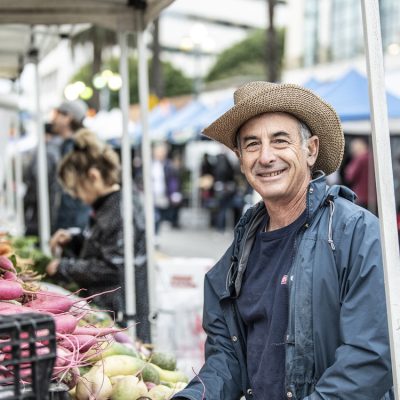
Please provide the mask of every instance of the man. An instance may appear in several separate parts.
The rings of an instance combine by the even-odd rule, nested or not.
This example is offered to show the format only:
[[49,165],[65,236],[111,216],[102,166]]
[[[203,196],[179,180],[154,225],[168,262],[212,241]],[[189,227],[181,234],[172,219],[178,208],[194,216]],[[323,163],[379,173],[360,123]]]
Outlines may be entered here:
[[381,253],[378,222],[375,216],[353,203],[355,196],[349,189],[341,186],[327,187],[324,177],[339,168],[343,156],[344,138],[339,119],[332,107],[310,91],[295,85],[252,81],[234,92],[235,105],[206,129],[205,135],[226,145],[237,154],[242,170],[251,186],[261,195],[262,201],[247,211],[236,227],[233,244],[205,278],[205,297],[203,325],[207,335],[205,364],[196,377],[174,398],[197,400],[237,400],[241,398],[263,400],[299,399],[312,400],[369,400],[390,399],[392,382]]
[[[60,150],[61,158],[71,151],[73,147],[73,137],[76,132],[83,127],[83,121],[86,115],[87,107],[85,103],[81,100],[65,101],[56,109],[52,123],[53,131],[62,138],[62,142]],[[90,208],[82,203],[79,199],[74,198],[65,192],[62,192],[59,208],[56,219],[55,230],[60,229],[65,229],[73,227],[82,230],[87,224],[89,216]]]

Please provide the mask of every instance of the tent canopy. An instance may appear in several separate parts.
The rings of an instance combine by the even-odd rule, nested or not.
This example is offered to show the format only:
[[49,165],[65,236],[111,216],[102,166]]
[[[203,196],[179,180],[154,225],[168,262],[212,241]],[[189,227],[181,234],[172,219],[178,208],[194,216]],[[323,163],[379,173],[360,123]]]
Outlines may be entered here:
[[[309,88],[319,95],[334,107],[342,121],[354,121],[370,119],[370,111],[368,85],[368,79],[355,70],[351,70],[341,78],[335,81],[324,82],[320,82],[313,79],[305,83],[305,87]],[[400,98],[386,92],[389,118],[400,118]]]
[[[157,17],[162,10],[174,1],[172,0],[70,0],[66,2],[57,0],[2,0],[0,4],[0,78],[16,78],[19,74],[33,44],[38,48],[40,56],[47,52],[60,40],[60,36],[68,35],[71,31],[71,25],[87,23],[102,26],[113,30],[132,31],[143,30],[148,23]],[[36,43],[31,43],[34,36]]]

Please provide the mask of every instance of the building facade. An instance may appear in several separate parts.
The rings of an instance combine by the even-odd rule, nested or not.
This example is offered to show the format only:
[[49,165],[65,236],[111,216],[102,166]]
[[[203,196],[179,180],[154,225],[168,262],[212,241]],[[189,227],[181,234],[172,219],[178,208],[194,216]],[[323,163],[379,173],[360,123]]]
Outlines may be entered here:
[[[285,71],[284,80],[289,80],[301,82],[312,77],[320,79],[334,78],[353,66],[365,72],[365,55],[362,18],[361,2],[352,0],[288,0],[287,5],[288,21],[285,48]],[[400,80],[400,8],[400,2],[396,0],[380,0],[379,4],[381,20],[382,41],[385,58],[386,72],[389,80],[395,76]],[[398,91],[400,94],[400,84]]]

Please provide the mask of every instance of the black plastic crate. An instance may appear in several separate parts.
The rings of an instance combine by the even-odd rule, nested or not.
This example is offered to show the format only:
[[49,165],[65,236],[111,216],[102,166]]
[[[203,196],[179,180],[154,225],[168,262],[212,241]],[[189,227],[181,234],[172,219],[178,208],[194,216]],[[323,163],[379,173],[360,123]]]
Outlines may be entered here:
[[0,314],[0,400],[44,400],[48,399],[49,386],[56,356],[55,324],[51,316],[35,313],[24,313],[4,316]]

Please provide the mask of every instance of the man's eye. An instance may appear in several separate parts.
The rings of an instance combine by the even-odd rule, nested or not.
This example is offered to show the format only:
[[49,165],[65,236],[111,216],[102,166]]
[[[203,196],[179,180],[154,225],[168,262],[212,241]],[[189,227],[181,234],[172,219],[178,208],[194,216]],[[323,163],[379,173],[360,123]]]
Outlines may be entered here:
[[245,149],[253,148],[259,144],[258,142],[251,142],[247,143],[245,147],[247,148]]
[[287,140],[283,139],[276,139],[275,138],[274,143],[279,144],[287,144],[288,142]]

